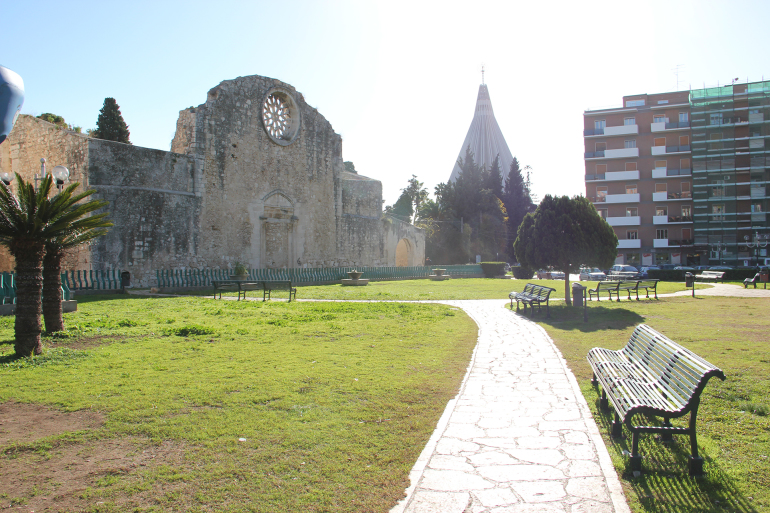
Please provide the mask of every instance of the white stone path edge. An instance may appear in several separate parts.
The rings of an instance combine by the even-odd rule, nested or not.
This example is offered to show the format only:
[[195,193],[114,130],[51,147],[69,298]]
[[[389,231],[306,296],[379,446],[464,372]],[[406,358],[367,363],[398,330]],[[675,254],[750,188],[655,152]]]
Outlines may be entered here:
[[[438,444],[446,431],[459,400],[464,394],[476,363],[478,352],[483,342],[485,327],[483,322],[475,316],[471,304],[487,303],[502,315],[516,315],[522,321],[529,323],[529,328],[540,333],[547,342],[560,363],[574,394],[582,418],[585,422],[590,440],[596,451],[603,478],[606,484],[613,511],[620,513],[630,513],[620,482],[601,435],[578,384],[561,353],[543,328],[531,321],[518,315],[506,308],[508,301],[490,300],[468,300],[466,301],[425,301],[445,304],[461,308],[475,321],[479,328],[479,338],[457,396],[448,403],[437,426],[410,473],[410,486],[405,490],[406,497],[390,510],[390,513],[401,513],[413,511],[413,499],[429,463],[436,450]],[[548,504],[539,504],[546,507]],[[438,512],[443,509],[434,509]]]

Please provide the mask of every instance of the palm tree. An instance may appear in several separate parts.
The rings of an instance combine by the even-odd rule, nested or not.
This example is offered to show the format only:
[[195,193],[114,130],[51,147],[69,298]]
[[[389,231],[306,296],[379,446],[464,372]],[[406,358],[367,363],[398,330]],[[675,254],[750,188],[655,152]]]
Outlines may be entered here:
[[26,183],[17,173],[18,192],[15,196],[4,183],[0,185],[0,244],[7,246],[16,263],[16,278],[17,296],[15,330],[15,352],[17,356],[27,356],[43,352],[40,337],[41,294],[43,283],[42,265],[46,242],[61,237],[70,237],[77,233],[84,215],[104,206],[106,202],[93,200],[81,205],[76,204],[96,191],[72,195],[79,184],[74,183],[49,200],[48,196],[52,186],[52,178],[49,174],[42,180],[39,188],[36,192],[32,183]]
[[[42,310],[44,318],[46,332],[50,333],[63,330],[61,275],[62,261],[67,250],[89,242],[107,233],[107,228],[114,224],[106,219],[107,213],[102,213],[73,221],[67,233],[55,237],[46,241],[43,262]],[[92,200],[76,207],[85,214],[106,205],[106,201]],[[77,196],[81,198],[96,192],[92,190]],[[60,194],[66,194],[66,190]]]

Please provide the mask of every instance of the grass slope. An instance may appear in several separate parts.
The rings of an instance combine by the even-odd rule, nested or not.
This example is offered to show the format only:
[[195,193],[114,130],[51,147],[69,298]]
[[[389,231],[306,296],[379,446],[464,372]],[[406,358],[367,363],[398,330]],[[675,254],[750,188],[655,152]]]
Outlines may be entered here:
[[[408,473],[429,438],[447,402],[456,394],[477,338],[477,326],[462,312],[444,305],[214,301],[200,298],[87,297],[79,302],[79,312],[65,315],[67,332],[46,341],[48,348],[42,357],[12,361],[13,318],[0,318],[0,401],[35,402],[66,410],[90,409],[106,414],[106,424],[96,431],[74,433],[3,447],[0,463],[27,457],[30,463],[53,457],[66,445],[76,445],[84,451],[103,440],[139,440],[137,451],[172,441],[184,454],[178,463],[151,465],[116,475],[97,476],[74,509],[100,511],[385,511],[394,505],[408,485]],[[0,505],[33,504],[37,495],[54,494],[67,473],[63,471],[50,480],[32,476],[22,489],[0,490]]]
[[[589,308],[589,323],[583,323],[581,310],[560,305],[552,308],[552,319],[540,323],[559,347],[582,388],[623,481],[632,510],[636,512],[749,512],[770,510],[770,420],[768,416],[770,381],[770,349],[767,343],[770,330],[770,299],[761,298],[681,297],[652,301],[591,304]],[[599,391],[590,385],[591,371],[584,357],[593,346],[618,349],[624,346],[635,326],[640,323],[646,323],[721,368],[728,378],[725,382],[715,379],[710,380],[703,393],[697,421],[698,442],[705,465],[706,477],[693,479],[687,476],[687,459],[689,455],[689,437],[678,436],[673,447],[660,444],[652,435],[641,435],[640,450],[644,457],[642,476],[634,477],[628,470],[625,451],[630,451],[631,439],[612,440],[608,435],[612,417],[598,410]]]

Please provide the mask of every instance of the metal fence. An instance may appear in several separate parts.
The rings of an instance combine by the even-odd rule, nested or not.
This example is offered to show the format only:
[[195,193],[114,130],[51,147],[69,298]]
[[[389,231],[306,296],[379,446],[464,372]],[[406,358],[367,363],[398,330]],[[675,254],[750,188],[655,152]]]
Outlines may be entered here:
[[[260,281],[290,281],[297,284],[335,282],[348,277],[347,272],[355,270],[363,273],[362,278],[377,281],[416,278],[427,278],[435,268],[446,269],[445,274],[456,278],[483,277],[483,272],[480,265],[468,265],[428,266],[402,267],[353,267],[319,268],[263,269],[249,269],[247,280]],[[185,287],[202,287],[211,286],[213,280],[229,280],[232,272],[228,269],[178,269],[176,270],[157,270],[156,274],[158,287],[164,288]]]

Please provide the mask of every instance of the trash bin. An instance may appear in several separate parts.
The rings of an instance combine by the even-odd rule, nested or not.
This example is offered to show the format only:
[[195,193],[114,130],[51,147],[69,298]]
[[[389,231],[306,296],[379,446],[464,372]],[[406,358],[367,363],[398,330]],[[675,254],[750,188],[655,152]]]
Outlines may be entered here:
[[585,299],[585,293],[586,287],[582,286],[581,284],[576,282],[572,284],[572,301],[573,306],[579,307],[584,305]]
[[760,282],[768,282],[770,278],[770,270],[767,269],[769,268],[762,268],[759,273],[760,278]]
[[693,274],[689,272],[688,271],[685,275],[685,279],[686,287],[693,287],[694,285],[695,278]]
[[125,289],[126,288],[131,286],[130,281],[130,273],[126,271],[122,271],[124,272],[121,272],[121,288]]

